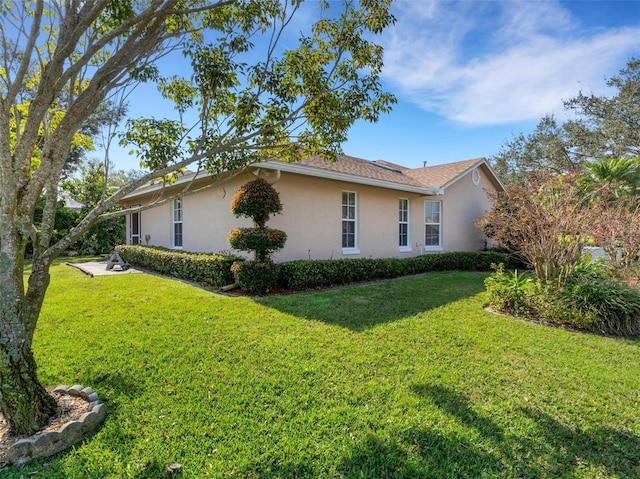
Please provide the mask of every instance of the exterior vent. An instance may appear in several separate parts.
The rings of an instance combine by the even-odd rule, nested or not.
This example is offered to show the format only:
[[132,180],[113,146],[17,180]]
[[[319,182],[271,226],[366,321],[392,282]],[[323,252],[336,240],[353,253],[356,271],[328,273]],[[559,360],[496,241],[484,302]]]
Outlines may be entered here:
[[370,161],[370,164],[379,168],[383,169],[387,171],[391,171],[392,172],[401,174],[403,172],[399,170],[383,164],[374,161]]

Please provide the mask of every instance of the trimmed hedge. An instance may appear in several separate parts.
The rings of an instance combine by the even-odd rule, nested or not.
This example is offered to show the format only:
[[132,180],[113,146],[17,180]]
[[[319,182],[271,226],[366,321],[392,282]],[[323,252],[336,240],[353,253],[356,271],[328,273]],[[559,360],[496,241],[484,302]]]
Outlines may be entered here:
[[[344,285],[371,280],[386,279],[421,273],[459,270],[468,271],[491,271],[491,265],[503,263],[510,267],[509,258],[506,254],[492,251],[456,252],[433,254],[401,259],[395,258],[376,259],[368,258],[327,260],[298,260],[277,264],[278,278],[278,286],[291,290],[305,290]],[[219,288],[236,280],[230,269],[234,262],[245,260],[238,256],[182,252],[154,247],[122,245],[115,248],[128,263],[161,273]]]
[[160,273],[195,282],[210,285],[214,287],[220,287],[235,282],[231,269],[232,264],[236,261],[243,261],[241,257],[230,255],[226,255],[184,252],[155,247],[151,247],[136,245],[120,245],[115,248],[127,263]]
[[303,260],[280,263],[280,286],[293,290],[301,290],[343,285],[362,281],[391,278],[420,273],[457,270],[472,271],[491,271],[491,264],[509,263],[509,257],[502,253],[487,251],[480,252],[455,252],[436,254],[429,254],[416,257],[399,259],[395,258],[379,259],[363,258],[359,259],[317,260],[311,261]]
[[243,292],[258,295],[269,292],[278,283],[278,266],[271,261],[237,261],[232,265],[231,270],[233,273],[236,281],[239,285]]

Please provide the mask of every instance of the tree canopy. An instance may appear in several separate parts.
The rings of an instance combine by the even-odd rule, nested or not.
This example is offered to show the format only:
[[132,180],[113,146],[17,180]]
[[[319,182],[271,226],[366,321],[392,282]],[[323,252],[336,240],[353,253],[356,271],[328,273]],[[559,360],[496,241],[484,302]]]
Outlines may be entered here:
[[491,159],[492,165],[503,181],[508,182],[525,180],[528,174],[533,171],[545,170],[554,173],[566,173],[572,169],[584,166],[588,162],[605,161],[609,158],[636,158],[640,156],[640,60],[634,58],[615,76],[606,83],[615,92],[610,96],[598,96],[581,92],[575,97],[564,102],[565,109],[572,114],[572,118],[560,124],[554,116],[548,115],[542,118],[533,133],[526,135],[521,133],[505,144],[499,153]]
[[[125,213],[111,211],[121,198],[146,182],[174,174],[188,166],[214,173],[241,168],[265,156],[293,160],[310,153],[321,153],[329,159],[339,152],[350,126],[358,119],[374,121],[394,104],[395,98],[381,89],[382,49],[372,39],[394,20],[388,9],[390,0],[346,0],[339,2],[319,1],[316,22],[310,25],[295,24],[294,17],[304,6],[301,1],[269,0],[70,0],[58,1],[30,0],[19,2],[9,1],[0,5],[0,279],[0,337],[8,339],[0,343],[0,410],[15,432],[33,432],[53,413],[54,404],[38,381],[30,345],[48,283],[50,263],[98,220]],[[146,173],[114,191],[108,191],[65,237],[51,241],[60,181],[73,148],[93,149],[93,139],[84,129],[105,104],[121,113],[124,101],[140,82],[155,83],[163,97],[174,106],[178,118],[128,118],[122,141],[133,149]],[[163,73],[157,60],[175,54],[185,55],[191,71]],[[29,238],[34,247],[28,286],[24,284],[24,253]],[[45,197],[41,224],[34,224],[34,211],[39,198]],[[287,32],[293,28],[300,31],[297,40]]]

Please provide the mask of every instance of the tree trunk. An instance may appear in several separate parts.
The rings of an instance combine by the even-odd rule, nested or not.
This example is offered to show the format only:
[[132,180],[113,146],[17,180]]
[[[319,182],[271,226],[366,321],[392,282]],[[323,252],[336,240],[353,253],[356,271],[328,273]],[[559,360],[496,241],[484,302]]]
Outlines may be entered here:
[[[40,262],[33,262],[28,293],[25,296],[23,276],[23,258],[21,254],[9,255],[0,251],[0,411],[7,422],[12,433],[30,435],[39,430],[56,411],[57,405],[54,399],[38,381],[36,372],[37,368],[32,351],[32,339],[49,278],[47,266]],[[13,241],[4,241],[3,250],[11,249]],[[16,248],[19,252],[24,249]]]
[[55,400],[38,381],[36,373],[36,364],[30,346],[31,342],[23,338],[16,337],[8,338],[4,335],[4,324],[3,333],[0,339],[0,409],[12,432],[18,434],[30,435],[39,430],[56,411],[57,406]]

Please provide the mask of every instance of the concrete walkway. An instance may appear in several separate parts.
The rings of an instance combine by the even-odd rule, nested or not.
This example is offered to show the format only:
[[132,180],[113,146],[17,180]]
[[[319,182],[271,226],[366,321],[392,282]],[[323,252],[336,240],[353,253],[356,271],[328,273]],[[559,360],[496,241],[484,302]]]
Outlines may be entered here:
[[94,276],[115,275],[138,273],[143,273],[143,271],[130,267],[126,270],[123,271],[119,266],[115,266],[110,270],[106,270],[107,262],[105,261],[98,262],[73,263],[67,262],[66,264],[75,268],[92,277]]

